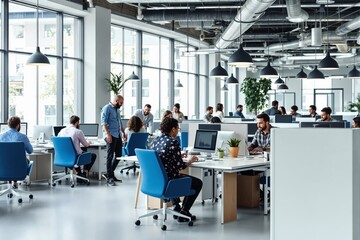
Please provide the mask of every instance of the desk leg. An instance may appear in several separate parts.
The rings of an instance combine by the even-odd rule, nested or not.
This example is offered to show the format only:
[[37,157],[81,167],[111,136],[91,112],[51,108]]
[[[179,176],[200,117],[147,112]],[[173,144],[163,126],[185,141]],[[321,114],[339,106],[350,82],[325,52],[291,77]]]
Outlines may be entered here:
[[237,173],[226,173],[222,172],[222,195],[221,202],[222,206],[221,217],[221,223],[225,223],[238,220],[237,219]]
[[265,185],[263,190],[264,194],[264,215],[267,215],[270,209],[268,203],[269,205],[268,200],[268,196],[267,198],[268,192],[268,185],[269,169],[266,169],[264,173],[266,181],[265,180]]
[[50,175],[50,182],[49,183],[51,187],[53,183],[53,154],[54,153],[50,152],[50,162],[51,160],[50,166],[51,164],[50,170],[51,168]]
[[136,189],[135,194],[134,203],[134,207],[136,210],[137,206],[139,193],[140,187],[141,182],[142,178],[141,170],[140,169],[137,181]]

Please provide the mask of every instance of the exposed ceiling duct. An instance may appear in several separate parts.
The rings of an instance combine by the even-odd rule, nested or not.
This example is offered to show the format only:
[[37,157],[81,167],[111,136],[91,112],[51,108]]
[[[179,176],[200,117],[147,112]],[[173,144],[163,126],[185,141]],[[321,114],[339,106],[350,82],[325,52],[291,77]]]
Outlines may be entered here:
[[[235,18],[229,25],[227,29],[223,32],[222,37],[217,40],[216,45],[217,48],[225,48],[230,45],[231,41],[235,40],[237,38],[242,34],[248,30],[255,22],[255,21],[259,19],[265,10],[271,6],[276,0],[250,0],[246,2],[238,12]],[[241,22],[241,34],[239,30],[240,26],[239,26]],[[241,15],[241,20],[240,18]]]
[[[139,3],[143,4],[154,3],[167,3],[171,2],[176,3],[182,2],[193,3],[202,3],[205,1],[201,0],[189,0],[185,1],[167,0],[126,0],[127,3]],[[122,0],[106,0],[110,3],[124,3],[124,1]],[[206,2],[211,2],[218,3],[218,0],[206,0]],[[233,0],[220,0],[223,2],[233,2]]]
[[309,17],[309,15],[306,11],[301,8],[301,1],[299,0],[287,0],[286,3],[288,16],[287,19],[291,22],[296,22],[294,23],[302,22],[306,21]]
[[336,34],[339,35],[344,35],[356,29],[360,28],[360,16],[356,18],[344,24],[343,24],[336,29]]

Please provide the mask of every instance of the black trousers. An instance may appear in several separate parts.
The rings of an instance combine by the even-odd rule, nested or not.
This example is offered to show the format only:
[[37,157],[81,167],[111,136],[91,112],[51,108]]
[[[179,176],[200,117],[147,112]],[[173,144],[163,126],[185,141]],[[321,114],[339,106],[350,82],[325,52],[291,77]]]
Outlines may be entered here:
[[[203,184],[201,180],[195,177],[189,175],[183,174],[182,173],[179,177],[179,178],[188,177],[192,178],[191,189],[195,190],[195,192],[194,194],[189,196],[185,196],[182,206],[183,209],[189,211],[195,201],[201,190]],[[176,199],[171,199],[171,201],[174,206],[179,204],[180,203],[180,199],[178,198],[174,198]]]
[[118,138],[112,136],[112,141],[110,144],[105,137],[105,139],[107,150],[107,163],[106,161],[107,172],[108,178],[113,178],[114,176],[114,171],[116,168],[120,160],[116,160],[117,157],[121,157],[122,155],[122,140],[120,135]]

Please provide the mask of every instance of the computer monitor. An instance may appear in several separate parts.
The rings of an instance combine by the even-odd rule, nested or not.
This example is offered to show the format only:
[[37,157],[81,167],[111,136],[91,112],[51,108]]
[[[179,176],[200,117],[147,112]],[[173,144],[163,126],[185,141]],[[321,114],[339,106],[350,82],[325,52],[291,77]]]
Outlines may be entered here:
[[50,140],[52,136],[53,132],[53,127],[50,125],[34,125],[33,130],[33,140],[38,140],[39,143],[45,143],[45,140]]
[[96,137],[97,139],[98,135],[98,130],[99,124],[95,123],[84,123],[80,124],[80,125],[79,129],[83,131],[84,135],[87,137]]
[[246,124],[248,125],[248,135],[254,135],[258,129],[257,123],[250,123]]
[[301,128],[313,128],[311,127],[318,128],[345,128],[345,122],[341,121],[337,122],[301,122],[300,125]]
[[67,126],[53,126],[54,134],[54,136],[58,136],[59,133],[62,129],[66,127]]
[[205,130],[220,131],[221,129],[221,124],[214,123],[216,124],[199,124],[198,127],[199,130]]
[[218,131],[202,130],[197,130],[196,133],[194,145],[194,149],[192,150],[205,153],[214,153],[216,148],[217,135]]
[[292,115],[281,115],[277,114],[279,115],[275,115],[275,123],[292,123]]
[[227,143],[229,139],[237,137],[236,136],[234,131],[218,131],[216,143],[216,149],[221,148],[225,148],[227,147]]
[[242,118],[242,122],[246,122],[244,121],[249,122],[253,122],[256,120],[253,118]]
[[[20,132],[26,135],[27,135],[27,123],[25,122],[21,122],[20,125]],[[0,133],[2,133],[6,132],[9,128],[8,123],[0,123]]]
[[343,116],[341,115],[331,115],[331,118],[336,120],[339,121],[343,121]]

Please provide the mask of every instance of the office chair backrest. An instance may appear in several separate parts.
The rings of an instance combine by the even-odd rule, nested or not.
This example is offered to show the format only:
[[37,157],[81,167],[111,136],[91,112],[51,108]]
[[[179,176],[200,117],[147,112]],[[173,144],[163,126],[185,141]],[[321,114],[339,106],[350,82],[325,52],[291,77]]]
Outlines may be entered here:
[[181,149],[189,147],[188,146],[188,132],[181,132],[181,139],[180,146],[181,144]]
[[22,180],[26,178],[27,172],[28,167],[25,150],[25,146],[23,142],[0,142],[0,181],[9,181]]
[[73,167],[76,161],[77,157],[77,153],[72,141],[71,137],[52,137],[52,141],[54,148],[54,164],[58,166],[69,167]]
[[162,162],[155,150],[135,149],[136,155],[139,162],[141,168],[142,176],[141,191],[145,194],[153,196],[161,196],[165,190],[165,186],[167,186],[168,178],[166,173]]
[[129,138],[125,148],[125,154],[129,156],[134,156],[135,154],[135,148],[146,149],[148,136],[150,134],[146,133],[132,133],[130,137],[130,140]]

